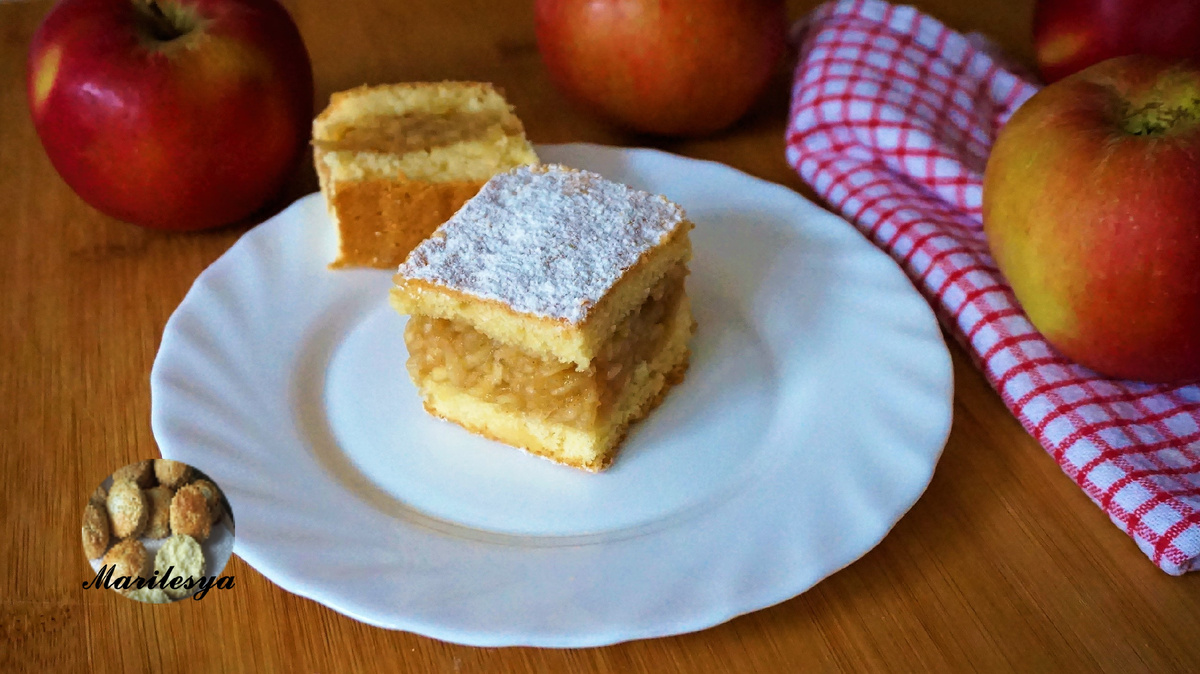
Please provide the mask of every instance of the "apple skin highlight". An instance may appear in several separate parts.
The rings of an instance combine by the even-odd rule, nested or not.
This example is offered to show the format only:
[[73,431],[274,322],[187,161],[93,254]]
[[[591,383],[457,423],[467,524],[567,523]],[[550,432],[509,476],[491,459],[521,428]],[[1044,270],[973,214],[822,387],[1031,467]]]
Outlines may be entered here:
[[1200,4],[1194,0],[1040,0],[1036,3],[1033,21],[1033,40],[1039,72],[1044,80],[1051,83],[1109,58],[1135,54],[1151,55],[1172,59],[1200,56]]
[[989,159],[984,179],[983,226],[994,258],[1034,326],[1065,356],[1103,374],[1118,378],[1171,383],[1200,380],[1200,190],[1200,66],[1145,57],[1121,57],[1089,68],[1041,91],[1021,107],[1002,130]]
[[47,154],[61,177],[83,200],[107,215],[152,229],[193,230],[226,225],[250,215],[280,191],[305,151],[313,109],[312,73],[308,53],[291,16],[274,0],[165,0],[157,2],[122,0],[64,0],[49,12],[30,43],[26,88],[33,122]]
[[564,93],[588,110],[593,110],[629,129],[646,133],[677,136],[701,136],[721,130],[743,116],[765,88],[785,50],[787,21],[784,1],[780,0],[538,0],[534,4],[535,27],[539,50],[551,80]]

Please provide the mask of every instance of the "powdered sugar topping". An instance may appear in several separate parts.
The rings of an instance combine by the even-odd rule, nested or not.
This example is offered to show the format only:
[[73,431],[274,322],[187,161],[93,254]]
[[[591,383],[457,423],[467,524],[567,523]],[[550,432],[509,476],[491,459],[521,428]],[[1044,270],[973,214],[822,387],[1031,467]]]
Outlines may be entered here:
[[594,173],[553,165],[521,167],[495,177],[427,240],[418,246],[398,270],[401,276],[441,285],[476,297],[501,301],[516,311],[578,323],[631,266],[684,222],[683,209],[666,199],[606,179]]

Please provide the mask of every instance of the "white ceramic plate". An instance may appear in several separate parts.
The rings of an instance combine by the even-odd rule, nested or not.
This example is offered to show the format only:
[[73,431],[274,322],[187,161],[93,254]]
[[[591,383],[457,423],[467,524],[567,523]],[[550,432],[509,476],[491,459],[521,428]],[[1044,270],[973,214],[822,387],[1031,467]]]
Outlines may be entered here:
[[403,319],[387,306],[388,271],[327,271],[335,243],[320,195],[310,195],[251,231],[199,277],[167,325],[151,376],[152,426],[164,456],[194,464],[222,485],[238,521],[235,552],[277,584],[364,622],[466,644],[581,647],[699,630],[797,595],[874,547],[928,485],[951,424],[951,362],[933,313],[897,266],[848,224],[788,190],[721,165],[651,151],[564,144],[539,148],[542,159],[584,168],[679,201],[696,223],[690,290],[698,323],[690,372],[656,412],[633,431],[612,469],[599,476],[565,468],[478,437],[425,414],[404,368]]

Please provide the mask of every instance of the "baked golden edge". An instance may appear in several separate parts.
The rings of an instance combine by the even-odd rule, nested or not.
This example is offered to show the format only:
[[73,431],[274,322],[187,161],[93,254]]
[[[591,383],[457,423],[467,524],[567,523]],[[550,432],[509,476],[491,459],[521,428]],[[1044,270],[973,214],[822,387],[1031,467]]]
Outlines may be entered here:
[[313,120],[313,140],[330,140],[327,133],[339,124],[344,124],[362,116],[356,111],[346,109],[375,93],[429,89],[437,90],[451,88],[465,91],[475,89],[485,96],[496,95],[512,111],[512,106],[503,98],[503,92],[490,83],[473,81],[442,81],[438,82],[407,82],[377,85],[364,85],[331,94],[329,105]]

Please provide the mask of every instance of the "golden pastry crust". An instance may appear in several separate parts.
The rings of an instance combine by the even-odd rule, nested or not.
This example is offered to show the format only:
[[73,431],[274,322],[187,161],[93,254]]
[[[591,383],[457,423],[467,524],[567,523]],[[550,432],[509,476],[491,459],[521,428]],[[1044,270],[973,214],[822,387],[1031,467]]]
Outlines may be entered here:
[[130,481],[136,484],[140,488],[148,488],[154,485],[155,481],[155,477],[153,467],[153,461],[149,460],[144,460],[126,465],[114,472],[112,476],[114,483],[125,481]]
[[158,459],[154,461],[154,473],[159,483],[172,489],[176,489],[185,484],[191,479],[192,473],[191,467],[184,463],[165,459]]
[[171,501],[170,514],[171,533],[187,535],[201,542],[208,538],[211,532],[212,522],[208,504],[203,492],[194,485],[186,485],[178,490]]
[[370,152],[403,156],[413,153],[476,141],[523,135],[524,128],[499,89],[488,82],[412,82],[387,85],[363,86],[332,94],[329,106],[313,120],[313,146],[329,151]]
[[89,503],[85,508],[82,527],[82,541],[85,554],[88,559],[97,559],[103,557],[108,548],[111,536],[108,516],[104,506],[93,503]]
[[132,581],[138,577],[149,579],[152,574],[152,560],[147,550],[142,542],[134,537],[119,542],[110,549],[103,559],[103,564],[111,566],[113,570],[112,577],[114,581],[121,576],[127,576]]
[[191,483],[203,493],[208,504],[211,521],[214,525],[220,522],[224,514],[224,507],[220,490],[210,481],[202,478]]
[[149,511],[145,496],[135,482],[124,480],[114,483],[108,494],[106,502],[106,507],[113,535],[121,539],[139,536],[144,530],[148,521]]
[[148,538],[157,539],[165,538],[170,535],[170,509],[174,493],[170,487],[158,486],[144,491],[148,507],[148,522],[143,535]]

